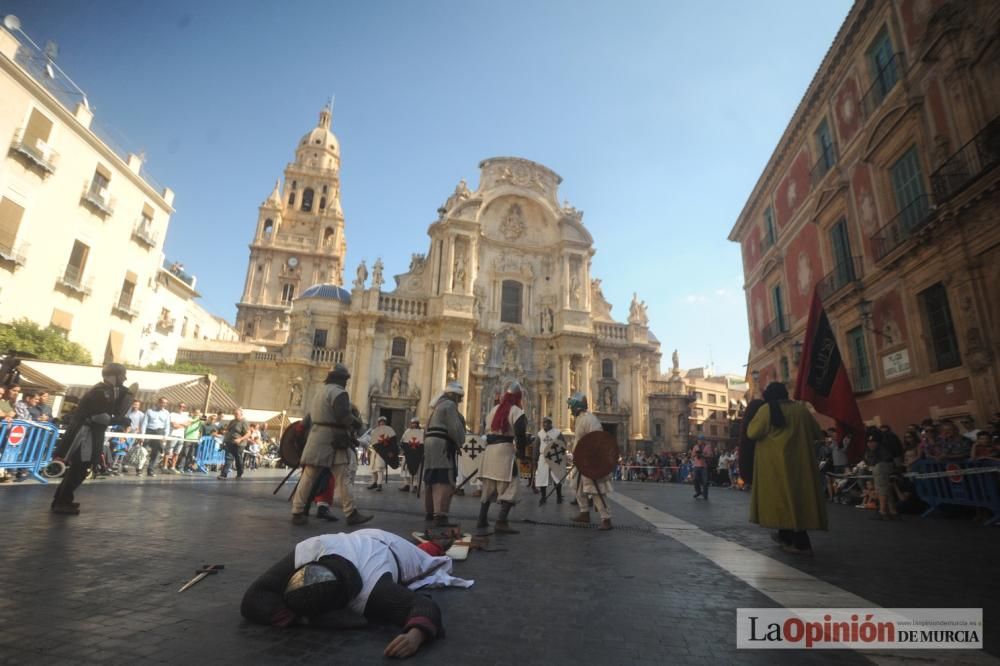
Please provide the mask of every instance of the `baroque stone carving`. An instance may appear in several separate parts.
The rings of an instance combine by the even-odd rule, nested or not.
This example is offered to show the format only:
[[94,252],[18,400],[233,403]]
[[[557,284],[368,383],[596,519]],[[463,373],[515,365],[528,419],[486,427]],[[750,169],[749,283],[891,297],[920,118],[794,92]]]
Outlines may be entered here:
[[499,227],[502,234],[507,241],[515,241],[523,235],[526,227],[522,210],[519,204],[512,204],[501,222]]
[[357,267],[356,278],[353,283],[354,288],[365,288],[365,283],[368,277],[368,272],[366,264],[363,259]]
[[644,326],[648,325],[647,307],[644,301],[640,302],[637,297],[637,295],[634,291],[632,301],[630,305],[630,312],[628,320],[629,324]]
[[380,258],[378,258],[373,266],[372,275],[372,289],[380,289],[383,283],[383,264]]

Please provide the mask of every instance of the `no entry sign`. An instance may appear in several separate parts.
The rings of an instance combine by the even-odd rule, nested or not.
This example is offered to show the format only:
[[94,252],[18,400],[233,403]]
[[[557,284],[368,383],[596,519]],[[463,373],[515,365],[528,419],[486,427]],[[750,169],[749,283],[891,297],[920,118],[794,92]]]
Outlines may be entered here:
[[13,445],[19,445],[26,435],[26,429],[24,425],[16,424],[9,430],[8,439],[8,444]]

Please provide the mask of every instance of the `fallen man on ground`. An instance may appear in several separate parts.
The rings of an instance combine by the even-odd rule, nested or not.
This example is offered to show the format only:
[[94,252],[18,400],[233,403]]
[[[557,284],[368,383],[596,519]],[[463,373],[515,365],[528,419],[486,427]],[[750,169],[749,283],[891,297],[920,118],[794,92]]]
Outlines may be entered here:
[[440,610],[434,601],[413,591],[425,587],[470,587],[474,582],[451,576],[452,560],[445,556],[432,556],[403,538],[380,529],[363,529],[354,532],[322,535],[304,540],[251,584],[242,601],[241,612],[246,619],[255,623],[285,627],[298,623],[337,628],[362,627],[366,621],[402,626],[402,633],[393,639],[384,650],[384,656],[404,658],[413,655],[422,644],[444,636]]

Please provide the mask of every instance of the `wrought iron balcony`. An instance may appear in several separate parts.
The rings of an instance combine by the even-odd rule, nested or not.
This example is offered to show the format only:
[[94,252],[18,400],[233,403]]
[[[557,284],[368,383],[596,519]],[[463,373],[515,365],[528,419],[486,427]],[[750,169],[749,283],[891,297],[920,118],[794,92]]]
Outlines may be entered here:
[[876,75],[872,84],[865,93],[860,104],[862,113],[867,120],[881,104],[905,73],[905,56],[902,52],[894,54]]
[[19,128],[15,133],[11,145],[11,150],[27,159],[36,167],[49,174],[55,171],[59,156],[45,141],[39,138],[26,135],[24,128]]
[[108,195],[106,188],[99,188],[92,182],[85,180],[81,197],[81,201],[86,204],[103,217],[107,217],[112,215],[114,211],[116,200]]
[[66,289],[81,297],[89,296],[92,292],[92,279],[88,280],[83,280],[83,270],[75,266],[68,266],[64,273],[57,278],[57,285]]
[[782,334],[789,331],[785,316],[779,316],[764,327],[761,332],[764,344],[767,344]]
[[810,174],[811,186],[816,187],[819,183],[836,163],[838,159],[837,149],[835,144],[828,145],[811,169]]
[[1000,115],[988,123],[977,135],[951,156],[931,175],[931,184],[937,203],[942,204],[967,187],[984,174],[1000,163]]
[[139,315],[138,306],[133,301],[133,296],[129,294],[120,294],[115,299],[112,306],[112,312],[117,315],[121,316],[128,319],[132,319]]
[[851,257],[846,261],[837,265],[834,269],[820,280],[818,287],[820,298],[825,301],[849,285],[859,282],[863,275],[863,262],[861,257]]
[[924,226],[932,217],[935,207],[929,195],[921,195],[913,200],[906,206],[890,221],[871,236],[872,246],[876,261],[880,261],[901,245]]
[[158,236],[152,231],[151,226],[146,218],[140,218],[136,223],[133,229],[132,238],[145,245],[150,248],[155,248],[159,241]]
[[16,266],[23,266],[26,262],[26,258],[29,246],[29,243],[17,243],[16,241],[10,243],[4,242],[0,242],[0,262],[7,262],[12,263]]

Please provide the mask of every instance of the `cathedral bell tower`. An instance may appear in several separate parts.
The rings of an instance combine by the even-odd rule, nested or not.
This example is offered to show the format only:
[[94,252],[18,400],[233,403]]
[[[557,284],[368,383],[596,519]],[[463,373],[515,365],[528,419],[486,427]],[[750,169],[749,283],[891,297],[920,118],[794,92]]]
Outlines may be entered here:
[[326,283],[341,286],[346,245],[343,214],[340,201],[340,144],[331,130],[331,109],[329,105],[320,112],[318,125],[301,139],[296,149],[295,161],[287,165],[284,172],[284,187],[278,182],[265,202],[260,206],[255,234],[249,246],[250,254],[243,293],[239,303],[236,326],[243,340],[276,347],[285,343],[288,336],[290,310],[293,299],[312,285]]

